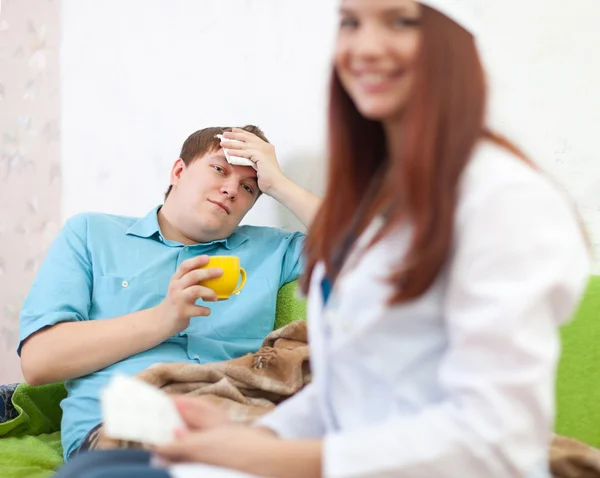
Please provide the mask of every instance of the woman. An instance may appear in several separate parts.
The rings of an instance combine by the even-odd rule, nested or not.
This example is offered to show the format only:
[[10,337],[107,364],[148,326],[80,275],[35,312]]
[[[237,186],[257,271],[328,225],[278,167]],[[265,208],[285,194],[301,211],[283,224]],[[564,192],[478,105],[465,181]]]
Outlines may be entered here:
[[547,449],[553,424],[555,368],[559,353],[558,325],[569,318],[580,297],[590,270],[589,252],[577,218],[560,192],[515,148],[484,128],[486,87],[476,44],[476,25],[465,0],[342,0],[330,105],[330,159],[328,193],[306,240],[307,268],[304,289],[309,295],[309,328],[314,382],[251,428],[236,427],[195,401],[177,400],[190,429],[171,444],[157,449],[157,456],[169,461],[206,463],[262,476],[285,477],[547,477]]

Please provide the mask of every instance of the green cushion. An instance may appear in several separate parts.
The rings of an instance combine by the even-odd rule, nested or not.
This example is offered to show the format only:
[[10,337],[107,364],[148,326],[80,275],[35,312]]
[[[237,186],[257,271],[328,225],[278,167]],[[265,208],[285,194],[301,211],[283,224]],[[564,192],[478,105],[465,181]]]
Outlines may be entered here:
[[275,324],[274,329],[280,328],[296,320],[306,318],[306,301],[299,296],[298,283],[295,281],[284,285],[278,292]]
[[5,478],[47,478],[54,475],[54,471],[63,464],[62,451],[60,432],[55,432],[50,434],[30,435],[0,439],[0,477]]
[[0,424],[0,478],[45,478],[53,474],[52,471],[62,464],[62,450],[60,438],[60,426],[61,414],[60,401],[66,397],[66,391],[62,383],[33,387],[23,383],[18,386],[12,397],[12,402],[19,414],[15,419]]
[[562,328],[562,354],[558,369],[557,386],[557,415],[556,432],[576,439],[600,448],[600,276],[595,276],[591,280],[585,297],[572,322]]

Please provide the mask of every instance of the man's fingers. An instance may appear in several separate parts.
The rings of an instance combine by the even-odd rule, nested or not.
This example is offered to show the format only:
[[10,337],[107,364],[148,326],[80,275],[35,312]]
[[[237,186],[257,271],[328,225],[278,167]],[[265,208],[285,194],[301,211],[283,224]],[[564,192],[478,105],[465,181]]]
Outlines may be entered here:
[[211,312],[210,308],[201,306],[193,305],[195,306],[191,306],[189,310],[189,314],[188,314],[190,318],[199,317],[205,317],[210,316]]
[[223,275],[223,269],[219,268],[204,268],[188,271],[180,280],[180,284],[183,290],[191,286],[196,285],[203,281],[219,277]]
[[246,143],[253,142],[257,140],[263,141],[259,137],[245,130],[238,128],[233,128],[233,131],[227,131],[223,133],[223,137],[227,139],[232,139]]
[[237,149],[231,153],[231,155],[248,159],[254,162],[256,162],[255,158],[259,157],[259,153],[257,150],[251,149]]
[[243,142],[232,141],[222,140],[220,144],[222,148],[230,150],[234,150],[237,152],[238,150],[242,150],[247,147],[247,143]]
[[208,302],[213,302],[217,301],[218,297],[214,291],[206,287],[198,285],[187,287],[183,292],[186,302],[191,303],[195,303],[199,299]]
[[184,276],[189,272],[193,270],[197,269],[208,264],[209,260],[209,255],[200,255],[195,257],[188,259],[182,262],[178,268],[173,276],[176,280],[180,279]]

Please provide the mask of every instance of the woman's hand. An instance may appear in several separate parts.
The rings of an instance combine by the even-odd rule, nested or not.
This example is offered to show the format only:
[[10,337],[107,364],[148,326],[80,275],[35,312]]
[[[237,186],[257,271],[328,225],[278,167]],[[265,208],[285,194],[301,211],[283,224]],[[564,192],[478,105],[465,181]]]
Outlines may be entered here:
[[171,443],[153,448],[154,452],[162,459],[170,463],[202,463],[259,475],[279,476],[270,472],[277,464],[278,458],[285,443],[274,435],[261,429],[238,425],[211,427],[202,431],[179,431],[176,435],[176,439]]
[[200,396],[194,396],[182,395],[173,397],[174,403],[188,430],[205,430],[219,427],[230,426],[234,424],[228,417],[226,413],[223,409],[212,404],[204,397]]
[[231,426],[213,428],[205,431],[181,431],[172,443],[154,448],[155,453],[163,460],[169,463],[201,463],[239,471],[247,474],[277,478],[322,478],[322,440],[293,441],[280,439],[269,430],[232,424]]

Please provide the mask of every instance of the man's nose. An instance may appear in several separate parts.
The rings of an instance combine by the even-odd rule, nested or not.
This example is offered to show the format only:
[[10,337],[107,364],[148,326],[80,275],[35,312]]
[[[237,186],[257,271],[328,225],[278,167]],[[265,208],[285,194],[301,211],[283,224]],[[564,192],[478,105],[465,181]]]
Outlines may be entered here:
[[237,197],[238,193],[239,186],[237,182],[238,181],[234,182],[229,180],[224,182],[221,188],[221,193],[225,196],[232,200],[233,200]]

